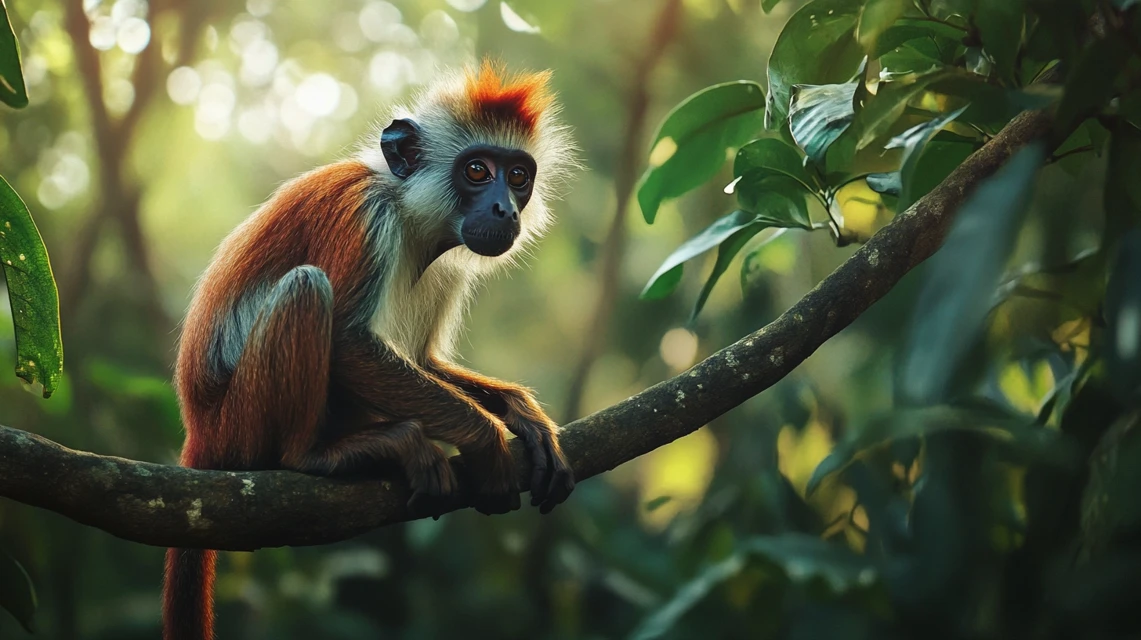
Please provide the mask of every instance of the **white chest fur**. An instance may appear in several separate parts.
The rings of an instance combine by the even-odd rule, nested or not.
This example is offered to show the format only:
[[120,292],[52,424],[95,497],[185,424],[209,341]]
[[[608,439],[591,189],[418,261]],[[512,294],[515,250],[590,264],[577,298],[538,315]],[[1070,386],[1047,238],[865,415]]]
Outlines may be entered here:
[[400,354],[418,364],[424,364],[429,354],[448,356],[453,350],[457,329],[461,324],[470,284],[463,271],[445,255],[436,261],[417,279],[413,273],[396,273],[380,292],[381,298],[371,324],[372,331]]

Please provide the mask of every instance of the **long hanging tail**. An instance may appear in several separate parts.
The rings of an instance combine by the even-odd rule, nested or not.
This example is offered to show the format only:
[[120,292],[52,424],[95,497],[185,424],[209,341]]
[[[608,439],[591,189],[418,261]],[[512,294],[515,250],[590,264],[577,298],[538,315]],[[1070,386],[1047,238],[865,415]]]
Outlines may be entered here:
[[212,550],[170,548],[167,552],[166,558],[163,603],[163,640],[214,640],[213,595],[217,552]]
[[[264,468],[266,459],[294,461],[313,447],[318,423],[324,411],[332,347],[333,292],[326,274],[314,266],[300,266],[291,270],[277,282],[262,305],[231,378],[229,387],[242,390],[240,394],[227,394],[211,432],[214,444],[226,443],[227,451],[206,450],[204,439],[187,437],[180,464],[201,469],[235,469]],[[211,550],[174,548],[167,550],[163,609],[164,640],[214,640],[213,598],[217,552]]]

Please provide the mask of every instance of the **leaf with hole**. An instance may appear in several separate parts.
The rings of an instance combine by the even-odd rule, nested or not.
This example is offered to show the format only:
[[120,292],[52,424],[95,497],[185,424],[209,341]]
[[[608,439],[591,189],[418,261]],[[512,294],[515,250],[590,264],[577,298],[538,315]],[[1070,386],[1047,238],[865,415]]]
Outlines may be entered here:
[[0,606],[9,611],[22,627],[30,633],[35,631],[34,616],[37,606],[37,598],[34,586],[29,576],[21,564],[0,548]]
[[637,189],[637,199],[647,222],[652,223],[663,200],[679,196],[710,180],[724,164],[727,150],[740,147],[753,138],[762,127],[765,102],[764,92],[756,82],[740,81],[711,86],[690,96],[669,113],[658,131],[650,158],[651,165],[642,176]]
[[28,210],[19,196],[4,179],[0,177],[0,262],[7,285],[15,332],[17,362],[15,373],[29,384],[40,383],[43,387],[43,397],[49,397],[62,377],[63,361],[62,341],[60,331],[58,293],[45,246]]
[[783,127],[788,114],[792,86],[798,84],[833,84],[850,81],[863,60],[863,52],[855,37],[855,29],[862,4],[861,0],[814,0],[800,8],[789,20],[778,37],[768,61],[768,105],[765,117],[766,128],[775,129]]
[[942,248],[928,261],[924,282],[916,304],[917,313],[903,351],[898,377],[899,396],[903,401],[921,405],[944,402],[951,389],[951,382],[966,354],[979,337],[995,290],[1025,213],[1036,177],[1045,160],[1046,153],[1043,143],[1034,143],[1017,152],[998,173],[982,182],[961,208]]
[[823,85],[796,85],[792,87],[789,119],[791,135],[796,143],[818,167],[823,165],[827,149],[851,124],[855,116],[854,101],[860,81],[841,84]]
[[2,22],[0,26],[0,101],[13,108],[21,108],[27,106],[28,98],[21,68],[21,58],[19,45],[9,19],[4,1],[0,0],[0,18]]

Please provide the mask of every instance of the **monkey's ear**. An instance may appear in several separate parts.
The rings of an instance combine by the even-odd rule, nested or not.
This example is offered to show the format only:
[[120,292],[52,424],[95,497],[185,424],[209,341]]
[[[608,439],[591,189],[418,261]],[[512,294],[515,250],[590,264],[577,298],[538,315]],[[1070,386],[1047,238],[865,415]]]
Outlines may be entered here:
[[393,175],[402,179],[408,178],[419,167],[421,151],[420,142],[421,129],[416,123],[408,119],[396,119],[387,127],[383,130],[381,138],[381,148],[386,161]]

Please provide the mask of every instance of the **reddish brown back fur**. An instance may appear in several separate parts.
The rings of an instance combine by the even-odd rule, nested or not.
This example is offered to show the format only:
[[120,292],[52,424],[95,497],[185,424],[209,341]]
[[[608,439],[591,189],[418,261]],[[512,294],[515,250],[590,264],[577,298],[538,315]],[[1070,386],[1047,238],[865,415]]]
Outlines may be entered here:
[[224,241],[215,259],[206,272],[186,318],[180,345],[176,381],[184,407],[183,416],[187,433],[182,462],[188,466],[209,467],[240,452],[254,453],[259,444],[256,432],[220,433],[216,430],[231,427],[217,420],[228,381],[215,379],[211,373],[210,346],[218,326],[225,319],[217,316],[231,308],[239,296],[258,286],[270,286],[296,265],[309,264],[324,269],[334,289],[334,316],[342,317],[359,306],[369,265],[359,257],[365,255],[366,229],[359,211],[364,204],[371,170],[359,162],[340,162],[306,173],[283,186],[263,207]]

